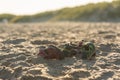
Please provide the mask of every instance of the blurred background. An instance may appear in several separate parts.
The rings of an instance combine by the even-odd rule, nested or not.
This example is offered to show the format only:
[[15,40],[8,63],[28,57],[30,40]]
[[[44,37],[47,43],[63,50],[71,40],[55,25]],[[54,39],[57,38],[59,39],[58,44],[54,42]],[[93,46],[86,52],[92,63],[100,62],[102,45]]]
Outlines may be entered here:
[[85,1],[81,0],[43,0],[45,1],[41,0],[37,1],[33,0],[0,0],[0,22],[20,23],[23,22],[45,22],[62,21],[77,21],[97,22],[119,22],[120,20],[120,0],[83,0]]

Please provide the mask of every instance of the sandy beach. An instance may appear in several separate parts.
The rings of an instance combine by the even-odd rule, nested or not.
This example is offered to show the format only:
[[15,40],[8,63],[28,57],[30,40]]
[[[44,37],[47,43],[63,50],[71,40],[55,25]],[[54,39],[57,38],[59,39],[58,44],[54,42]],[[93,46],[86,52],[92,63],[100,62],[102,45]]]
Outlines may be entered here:
[[[100,23],[95,23],[83,22],[79,23],[69,22],[57,22],[53,23],[29,23],[9,24],[0,24],[0,80],[120,80],[120,23],[104,23],[106,22]],[[51,44],[54,45],[58,46],[58,45],[70,42],[78,42],[82,40],[84,40],[82,39],[89,41],[95,40],[96,52],[96,58],[92,60],[82,60],[79,56],[79,55],[72,57],[63,59],[65,60],[46,60],[41,57],[36,55],[37,54],[40,47],[41,46],[45,45],[46,46]]]

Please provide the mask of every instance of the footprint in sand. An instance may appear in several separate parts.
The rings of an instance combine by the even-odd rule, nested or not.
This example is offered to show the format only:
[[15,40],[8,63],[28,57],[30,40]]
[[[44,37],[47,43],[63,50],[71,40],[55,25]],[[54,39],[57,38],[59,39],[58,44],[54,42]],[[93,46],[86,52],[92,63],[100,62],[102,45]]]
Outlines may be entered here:
[[19,48],[24,48],[24,46],[20,44],[17,44],[12,47]]
[[31,44],[35,45],[48,44],[56,44],[56,42],[54,42],[46,40],[41,40],[43,41],[39,40],[33,40],[35,41],[31,41]]
[[120,65],[120,59],[118,59],[113,62],[113,63],[117,65]]
[[6,58],[6,61],[14,62],[18,61],[22,61],[26,59],[26,56],[22,54],[14,57],[8,58]]
[[103,37],[106,39],[115,39],[116,37],[116,35],[110,34]]
[[17,78],[21,76],[23,70],[21,66],[18,66],[14,68],[14,77]]
[[57,68],[53,67],[55,68],[49,67],[47,73],[52,76],[55,77],[64,76],[65,75],[65,71],[67,71],[65,68],[61,67],[58,66]]
[[9,66],[12,67],[22,66],[23,67],[29,67],[33,65],[31,64],[30,64],[24,61],[18,61],[18,62],[10,64]]
[[20,55],[25,56],[25,54],[23,53],[15,53],[17,54],[13,53],[9,53],[11,54],[6,54],[0,55],[0,60],[11,58],[20,56],[18,57],[22,56]]
[[13,72],[15,72],[11,69],[7,67],[0,67],[0,78],[4,80],[10,80],[8,79],[12,80],[11,79],[13,76]]
[[31,74],[26,74],[28,75],[23,75],[20,80],[54,80],[52,79],[47,77],[41,76],[39,75],[35,76]]
[[110,67],[113,66],[109,63],[105,63],[107,64],[99,64],[99,66],[101,69],[105,69]]
[[99,46],[99,50],[103,51],[102,52],[102,55],[105,56],[106,56],[110,53],[108,52],[115,52],[119,53],[120,52],[119,45],[118,44],[108,43],[106,44],[100,44]]
[[104,72],[98,77],[93,80],[108,80],[110,77],[111,79],[114,74],[114,72],[110,71],[106,72]]
[[19,44],[26,41],[25,39],[14,39],[12,40],[8,40],[1,42],[4,44]]
[[117,53],[113,53],[115,52],[111,53],[110,53],[107,58],[108,58],[108,62],[111,64],[114,64],[119,66],[120,64],[120,56],[119,52]]
[[40,68],[34,68],[29,70],[28,69],[27,74],[38,75],[42,74],[41,70],[43,69]]
[[116,33],[112,31],[98,31],[98,34],[105,34],[112,33]]
[[78,80],[80,78],[86,78],[90,76],[90,73],[87,71],[75,71],[69,74],[73,77],[74,80]]

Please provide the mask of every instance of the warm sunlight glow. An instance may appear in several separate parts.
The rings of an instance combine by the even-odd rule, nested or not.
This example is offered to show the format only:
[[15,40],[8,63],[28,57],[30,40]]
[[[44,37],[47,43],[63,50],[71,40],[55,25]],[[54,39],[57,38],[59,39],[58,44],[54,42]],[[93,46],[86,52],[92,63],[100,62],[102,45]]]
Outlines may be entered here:
[[0,0],[0,15],[1,13],[5,13],[20,14],[32,14],[45,11],[50,10],[54,10],[66,7],[70,7],[82,5],[89,3],[93,3],[105,1],[109,1],[109,2],[113,0]]

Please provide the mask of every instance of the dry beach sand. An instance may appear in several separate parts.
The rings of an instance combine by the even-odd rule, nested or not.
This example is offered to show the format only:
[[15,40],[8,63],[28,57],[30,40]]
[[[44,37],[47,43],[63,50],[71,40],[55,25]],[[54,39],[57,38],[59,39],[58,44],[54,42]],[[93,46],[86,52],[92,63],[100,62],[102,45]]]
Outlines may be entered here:
[[[78,23],[70,22],[72,23],[67,22],[63,23],[63,22],[59,23],[55,22],[57,23],[38,23],[10,24],[8,25],[0,23],[0,80],[120,80],[120,23]],[[53,44],[57,46],[58,45],[63,44],[70,41],[75,42],[82,40],[83,39],[90,41],[94,40],[97,50],[97,54],[96,59],[90,60],[84,60],[80,59],[79,55],[76,56],[71,58],[66,58],[63,60],[45,60],[40,57],[36,56],[36,53],[38,53],[39,46]]]

